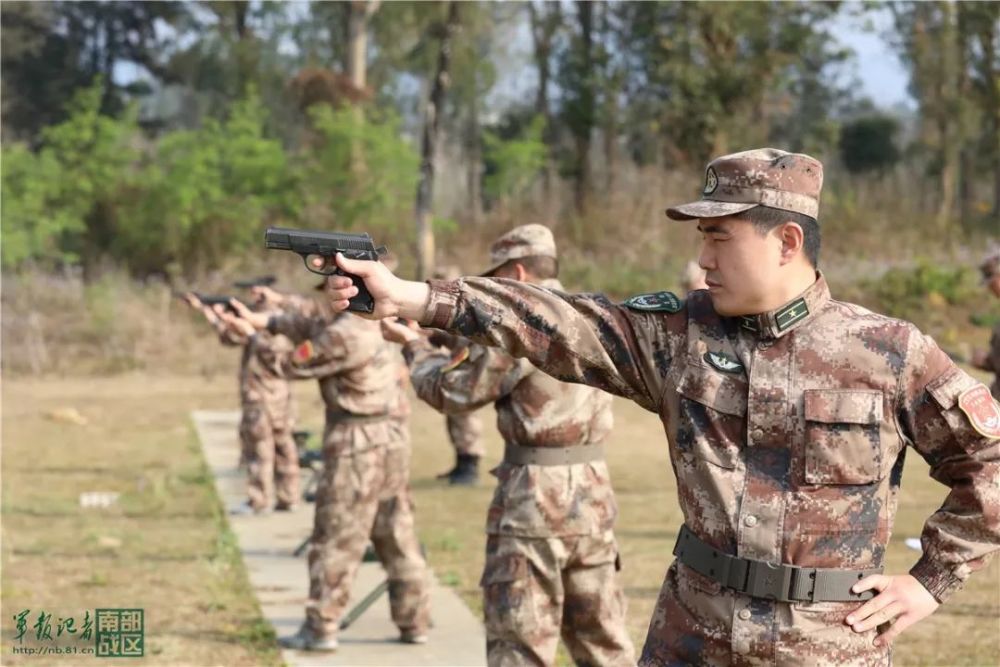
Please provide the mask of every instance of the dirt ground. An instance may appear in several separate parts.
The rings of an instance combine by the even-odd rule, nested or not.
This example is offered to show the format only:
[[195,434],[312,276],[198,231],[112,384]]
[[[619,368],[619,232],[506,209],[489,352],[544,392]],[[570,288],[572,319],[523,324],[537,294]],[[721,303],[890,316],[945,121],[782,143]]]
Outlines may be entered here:
[[[26,655],[15,648],[52,646],[81,648],[94,645],[67,633],[57,637],[59,618],[74,617],[79,630],[86,609],[132,607],[145,609],[146,643],[144,660],[112,660],[123,664],[280,665],[271,633],[261,619],[191,429],[188,413],[193,409],[236,409],[234,377],[154,377],[135,374],[99,379],[8,380],[3,386],[2,625],[1,664],[81,664],[85,655]],[[624,401],[615,401],[616,428],[607,451],[620,507],[618,529],[629,608],[630,632],[640,647],[680,520],[664,437],[657,418]],[[441,416],[415,402],[413,422],[413,484],[419,533],[439,579],[454,587],[477,612],[481,609],[478,582],[483,560],[485,512],[494,486],[488,475],[478,488],[450,489],[433,478],[453,462]],[[894,662],[899,665],[995,665],[1000,651],[1000,565],[995,559],[972,583],[932,617],[897,641]],[[919,555],[904,545],[905,538],[919,536],[923,521],[943,500],[944,488],[927,477],[925,463],[911,454],[904,474],[899,515],[888,554],[887,571],[904,573]],[[317,431],[321,427],[320,405],[312,382],[297,386],[302,425]],[[80,507],[79,494],[90,491],[119,492],[118,501],[107,509]],[[500,460],[501,444],[494,429],[488,428],[486,469]],[[52,641],[35,639],[38,612],[51,614]],[[15,614],[30,609],[24,643],[16,641]],[[75,416],[52,412],[74,408],[87,424],[77,424]],[[493,409],[484,409],[481,417],[492,426]]]

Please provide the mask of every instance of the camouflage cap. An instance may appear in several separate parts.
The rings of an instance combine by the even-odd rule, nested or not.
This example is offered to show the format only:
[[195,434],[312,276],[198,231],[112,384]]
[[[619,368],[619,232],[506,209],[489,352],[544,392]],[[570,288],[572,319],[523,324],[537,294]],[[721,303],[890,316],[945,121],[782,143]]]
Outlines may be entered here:
[[676,220],[719,217],[736,214],[761,205],[802,214],[817,219],[820,195],[823,179],[823,166],[819,161],[805,154],[795,154],[772,148],[764,148],[722,156],[708,164],[701,200],[667,209],[666,213],[669,218]]
[[1000,275],[1000,247],[996,247],[987,255],[979,267],[983,281],[987,282]]
[[551,230],[543,225],[539,224],[530,224],[517,227],[503,235],[490,245],[490,268],[480,275],[489,276],[501,266],[510,260],[528,257],[557,257],[555,242]]

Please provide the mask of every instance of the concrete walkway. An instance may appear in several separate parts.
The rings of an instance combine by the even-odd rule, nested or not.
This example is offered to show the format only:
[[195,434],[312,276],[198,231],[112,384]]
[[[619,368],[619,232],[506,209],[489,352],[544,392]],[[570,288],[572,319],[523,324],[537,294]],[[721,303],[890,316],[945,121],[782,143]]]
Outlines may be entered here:
[[[427,665],[474,666],[485,665],[485,637],[482,625],[453,591],[438,584],[435,579],[431,591],[432,627],[427,645],[406,645],[398,642],[398,629],[391,623],[387,596],[383,595],[350,627],[339,636],[340,648],[336,653],[325,654],[282,651],[287,665],[423,666]],[[305,555],[296,559],[291,553],[311,532],[314,506],[305,503],[294,513],[274,513],[268,516],[229,516],[229,523],[238,540],[248,574],[264,616],[280,636],[294,633],[302,622],[308,589]],[[195,411],[192,416],[208,465],[213,473],[220,498],[227,509],[245,501],[245,477],[236,467],[238,457],[237,428],[238,412]],[[379,563],[362,563],[352,591],[352,606],[385,579],[384,572]]]

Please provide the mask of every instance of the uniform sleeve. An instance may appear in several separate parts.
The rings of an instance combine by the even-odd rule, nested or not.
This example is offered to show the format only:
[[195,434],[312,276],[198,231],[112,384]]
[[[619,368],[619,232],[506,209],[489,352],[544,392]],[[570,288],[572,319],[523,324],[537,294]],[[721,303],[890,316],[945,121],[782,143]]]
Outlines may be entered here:
[[914,330],[908,345],[906,365],[899,392],[899,423],[902,434],[930,466],[930,476],[951,489],[942,505],[926,522],[921,536],[923,555],[910,571],[940,603],[961,588],[971,573],[984,565],[986,561],[1000,546],[1000,439],[979,432],[998,434],[999,425],[978,424],[978,431],[958,400],[972,390],[980,393],[986,389],[979,382],[957,367],[931,339]]
[[404,354],[410,368],[411,381],[419,397],[436,409],[447,414],[464,413],[500,399],[509,394],[517,384],[532,372],[538,372],[525,360],[518,360],[501,351],[480,345],[460,346],[456,352],[443,351],[432,346],[430,342],[422,338],[406,344]]
[[223,325],[224,326],[216,326],[217,333],[221,344],[229,347],[242,346],[248,343],[249,338],[229,329]]
[[633,400],[646,409],[657,412],[664,382],[679,337],[672,334],[671,329],[681,329],[684,314],[638,313],[612,303],[601,295],[571,295],[536,285],[503,279],[468,278],[450,282],[430,281],[431,289],[423,324],[448,331],[488,346],[497,347],[516,357],[528,359],[533,365],[559,380],[589,385]]

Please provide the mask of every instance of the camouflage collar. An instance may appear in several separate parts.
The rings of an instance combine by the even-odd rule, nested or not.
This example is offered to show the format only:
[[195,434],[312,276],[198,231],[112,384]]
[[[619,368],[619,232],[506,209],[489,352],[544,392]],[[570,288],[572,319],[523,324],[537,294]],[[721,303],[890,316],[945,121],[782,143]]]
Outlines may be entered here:
[[822,274],[817,271],[817,280],[803,293],[775,310],[755,315],[744,316],[737,318],[741,328],[749,331],[764,339],[771,338],[777,339],[812,319],[830,298],[829,288]]

